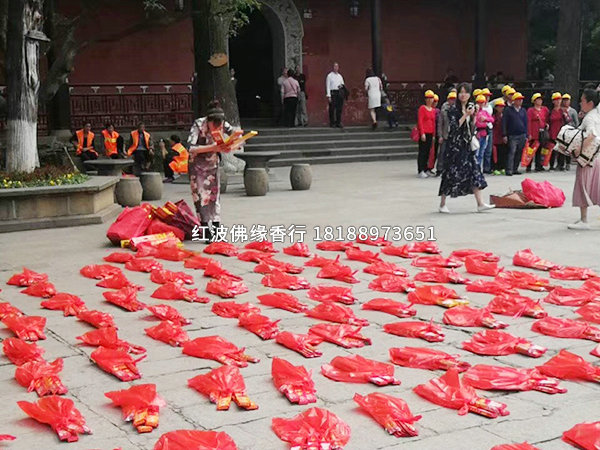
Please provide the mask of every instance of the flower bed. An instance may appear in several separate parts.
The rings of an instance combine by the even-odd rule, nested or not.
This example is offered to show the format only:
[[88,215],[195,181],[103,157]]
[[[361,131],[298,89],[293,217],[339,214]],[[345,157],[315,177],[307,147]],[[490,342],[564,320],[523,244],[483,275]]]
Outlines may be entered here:
[[22,172],[12,173],[0,172],[0,189],[5,189],[31,187],[54,186],[80,184],[88,180],[90,176],[73,171],[71,167],[49,166],[37,168],[32,173],[26,173]]

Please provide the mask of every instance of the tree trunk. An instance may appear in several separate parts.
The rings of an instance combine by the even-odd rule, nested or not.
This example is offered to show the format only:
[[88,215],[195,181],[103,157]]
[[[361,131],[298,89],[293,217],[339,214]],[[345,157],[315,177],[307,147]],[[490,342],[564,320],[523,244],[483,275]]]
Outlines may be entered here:
[[25,36],[32,31],[41,33],[43,25],[43,0],[9,0],[8,14],[6,63],[7,85],[7,166],[8,173],[18,171],[31,172],[35,169],[37,158],[37,127],[39,76],[39,41]]
[[560,0],[559,23],[557,37],[555,77],[555,90],[562,92],[569,92],[573,97],[573,103],[577,104],[579,100],[579,81],[580,69],[582,28],[581,24],[582,18],[582,6],[583,0]]

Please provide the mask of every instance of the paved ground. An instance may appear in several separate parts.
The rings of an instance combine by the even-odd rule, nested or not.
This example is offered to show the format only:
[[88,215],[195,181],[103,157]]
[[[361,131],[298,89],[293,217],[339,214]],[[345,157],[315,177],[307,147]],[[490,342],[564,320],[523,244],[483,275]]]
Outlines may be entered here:
[[[229,412],[216,412],[215,405],[185,385],[188,379],[219,364],[182,355],[180,350],[149,339],[142,330],[153,323],[145,312],[129,313],[103,302],[102,289],[77,273],[83,265],[99,262],[111,250],[105,235],[107,225],[36,231],[0,235],[0,298],[13,303],[27,313],[48,317],[47,340],[41,342],[49,359],[64,357],[63,382],[94,433],[69,446],[75,449],[151,449],[161,433],[182,428],[223,430],[232,436],[240,449],[287,449],[270,429],[271,417],[291,417],[307,408],[291,404],[274,389],[270,377],[270,357],[279,356],[312,369],[318,393],[317,406],[331,409],[351,426],[353,434],[347,449],[488,449],[500,443],[529,441],[544,449],[570,448],[559,439],[563,431],[580,422],[600,420],[600,384],[563,382],[570,392],[553,396],[537,392],[486,395],[507,402],[511,415],[493,421],[471,414],[463,417],[425,401],[412,392],[412,387],[440,374],[416,369],[396,368],[396,376],[402,380],[402,386],[377,388],[373,385],[336,383],[321,376],[319,366],[336,356],[354,353],[386,362],[389,347],[432,344],[388,335],[381,330],[383,324],[395,321],[393,316],[352,308],[372,324],[362,331],[374,341],[372,346],[349,352],[331,344],[322,344],[323,358],[307,359],[270,341],[263,342],[256,336],[236,326],[236,321],[215,316],[208,305],[179,302],[173,304],[194,323],[186,328],[191,337],[218,334],[247,349],[247,353],[261,358],[261,362],[242,370],[250,397],[261,406],[257,411],[239,411],[234,405]],[[553,210],[499,210],[474,215],[475,203],[472,197],[449,201],[453,214],[445,217],[437,213],[438,179],[417,180],[414,176],[414,162],[378,162],[315,167],[312,190],[294,193],[289,187],[287,168],[274,170],[275,181],[267,197],[252,198],[244,196],[241,186],[234,186],[222,198],[224,224],[305,225],[312,232],[313,226],[412,225],[434,226],[437,240],[445,254],[457,248],[471,247],[496,252],[508,268],[515,250],[531,247],[538,255],[565,265],[587,266],[599,271],[600,222],[598,209],[590,212],[596,231],[570,232],[565,227],[577,217],[577,211],[569,206],[574,172],[548,174],[548,178],[567,192],[567,206]],[[23,266],[47,273],[59,290],[80,295],[89,306],[114,314],[121,338],[148,348],[148,357],[138,365],[143,373],[142,382],[154,382],[169,405],[160,413],[160,428],[150,434],[138,435],[129,423],[122,422],[119,409],[110,406],[102,393],[128,386],[95,367],[88,359],[92,348],[78,346],[75,337],[92,328],[57,312],[39,309],[39,301],[3,283]],[[16,400],[36,400],[13,380],[14,366],[0,355],[1,402],[6,406],[0,410],[0,433],[13,433],[19,437],[6,448],[45,449],[62,446],[49,429],[27,418],[16,405]],[[487,362],[526,367],[542,363],[565,347],[591,361],[592,342],[540,336],[530,330],[531,318],[504,318],[510,323],[509,331],[549,347],[548,353],[539,360],[518,356],[483,358],[458,350],[462,341],[479,329],[446,328],[446,340],[435,347],[462,354],[470,363]],[[397,395],[406,400],[414,413],[424,415],[418,425],[419,437],[401,440],[390,436],[369,417],[359,411],[351,398],[355,392],[363,394],[376,391]],[[217,256],[230,271],[243,276],[251,291],[236,300],[257,303],[256,295],[271,291],[260,284],[261,276],[252,272],[254,264]],[[304,333],[314,320],[280,310],[263,308],[269,317],[281,320],[281,329]],[[518,188],[522,177],[490,177],[486,195]],[[151,305],[160,302],[149,297],[155,287],[146,274],[127,272],[128,278],[147,287],[138,297]],[[360,283],[353,288],[361,303],[378,296],[366,287],[372,276],[359,272]],[[444,309],[417,305],[418,318],[441,320]],[[169,185],[165,197],[170,200],[189,199],[187,186]],[[545,306],[551,315],[575,317],[571,308]],[[475,305],[485,305],[491,296],[471,293],[468,298]],[[406,260],[384,257],[408,268],[413,276],[417,271]],[[316,268],[307,268],[303,275],[316,284]],[[202,292],[206,283],[199,272],[187,270],[194,275]],[[164,262],[166,269],[182,270],[182,263]],[[302,264],[298,258],[280,254],[277,258]],[[364,264],[352,261],[347,263],[358,270]],[[188,248],[202,250],[201,244],[190,244]],[[299,292],[299,299],[308,301],[304,290]],[[403,299],[404,294],[390,294],[392,298]],[[1,328],[0,338],[11,334]]]

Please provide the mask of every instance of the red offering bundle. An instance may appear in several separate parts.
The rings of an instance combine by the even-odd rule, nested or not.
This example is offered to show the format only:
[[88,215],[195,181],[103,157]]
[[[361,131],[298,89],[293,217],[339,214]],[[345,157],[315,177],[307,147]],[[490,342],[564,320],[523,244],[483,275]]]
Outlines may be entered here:
[[416,321],[410,321],[406,322],[398,322],[384,325],[383,330],[387,333],[403,337],[418,338],[423,339],[429,342],[442,342],[445,336],[440,326],[433,323],[433,321],[428,322]]
[[11,435],[6,434],[2,434],[1,436],[0,434],[0,441],[11,441],[16,440],[16,437]]
[[456,268],[462,266],[462,262],[454,257],[445,258],[440,255],[436,255],[434,256],[423,256],[415,258],[410,262],[412,266],[424,268],[431,267],[452,268]]
[[305,257],[310,257],[311,253],[309,248],[307,244],[301,242],[297,242],[290,246],[283,249],[284,253],[292,256]]
[[45,281],[41,281],[33,284],[28,287],[20,292],[27,295],[35,297],[46,298],[51,297],[57,293],[56,289],[52,283]]
[[238,325],[259,336],[261,339],[266,340],[273,339],[279,332],[278,324],[281,320],[272,320],[266,316],[256,313],[251,312],[251,313],[241,313],[238,320]]
[[409,293],[407,299],[412,304],[437,305],[449,308],[453,308],[462,305],[468,304],[468,301],[464,299],[453,289],[444,286],[436,285],[429,285],[425,286],[419,286],[413,291]]
[[342,449],[349,441],[351,432],[350,427],[333,413],[327,410],[319,408],[311,408],[290,419],[278,418],[272,418],[272,427],[274,432],[280,439],[289,443],[292,449],[328,449],[335,450]]
[[583,281],[587,280],[591,278],[596,278],[600,276],[594,272],[594,271],[588,268],[576,267],[563,267],[565,268],[550,270],[550,277],[554,279],[567,280],[579,280]]
[[476,354],[491,356],[503,356],[517,353],[536,358],[541,357],[548,349],[535,345],[529,340],[523,338],[517,337],[505,332],[497,330],[485,330],[472,335],[471,340],[463,341],[462,348]]
[[111,314],[102,312],[95,310],[85,310],[80,312],[77,316],[78,319],[87,323],[97,328],[112,327],[116,327],[113,316]]
[[477,389],[490,390],[517,391],[525,391],[534,390],[550,394],[565,393],[567,390],[559,386],[559,381],[553,378],[549,378],[541,373],[536,369],[528,369],[478,364],[470,368],[463,376],[463,382]]
[[103,296],[104,296],[107,302],[111,303],[131,312],[138,311],[145,309],[146,305],[138,300],[137,299],[137,289],[130,287],[124,287],[117,291],[113,291],[103,292]]
[[393,245],[384,246],[381,250],[382,253],[391,256],[395,256],[407,259],[415,258],[413,257],[417,256],[409,251],[409,244],[398,247]]
[[465,268],[468,273],[477,275],[490,276],[494,277],[504,269],[499,267],[497,261],[490,262],[486,261],[486,257],[477,255],[478,256],[469,256],[465,258]]
[[212,261],[216,261],[213,259],[208,257],[204,257],[199,255],[196,255],[184,261],[184,267],[191,269],[200,269],[204,270],[208,265]]
[[162,321],[166,320],[183,325],[188,325],[192,323],[191,320],[185,318],[180,314],[178,310],[169,305],[162,304],[158,305],[147,306],[147,309],[156,317]]
[[127,422],[132,422],[139,433],[144,433],[149,432],[158,427],[160,408],[167,404],[157,393],[155,384],[142,384],[133,386],[128,389],[116,391],[106,392],[104,395],[111,400],[114,405],[121,407],[123,420]]
[[114,252],[104,257],[103,258],[104,261],[108,262],[124,264],[129,261],[135,258],[135,257],[132,253],[122,252]]
[[224,277],[211,281],[207,283],[206,290],[208,293],[217,295],[223,298],[232,298],[238,295],[240,295],[249,291],[248,287],[241,281],[237,281],[232,279],[228,277]]
[[539,333],[560,338],[583,339],[591,340],[596,342],[600,342],[600,329],[592,326],[584,322],[564,318],[546,317],[533,323],[531,329]]
[[242,304],[231,301],[221,302],[214,303],[211,309],[212,312],[221,317],[228,318],[239,318],[240,314],[245,313],[260,313],[261,309],[247,302]]
[[259,263],[266,259],[272,258],[272,254],[270,253],[254,250],[249,250],[247,251],[241,252],[236,256],[239,260],[247,262]]
[[90,346],[100,347],[101,346],[108,349],[116,349],[135,354],[141,354],[146,352],[145,347],[138,346],[122,340],[118,338],[117,329],[112,327],[106,327],[90,331],[75,338]]
[[181,282],[169,282],[164,284],[154,291],[151,296],[153,298],[168,300],[184,300],[189,302],[206,303],[210,301],[208,297],[198,297],[198,288],[191,289],[185,288]]
[[139,206],[131,208],[128,207],[120,213],[115,222],[111,224],[107,232],[107,237],[114,245],[118,245],[123,240],[127,240],[144,235],[146,230],[152,221],[152,207],[148,204],[143,204]]
[[511,294],[501,294],[494,297],[490,302],[486,308],[492,313],[515,317],[526,316],[536,318],[542,318],[548,315],[539,302],[528,297]]
[[63,359],[58,357],[54,362],[50,363],[44,360],[29,361],[17,367],[15,374],[16,381],[22,386],[27,388],[28,392],[36,391],[39,397],[50,395],[62,395],[67,393],[68,389],[63,385],[59,375],[63,368]]
[[318,255],[314,255],[312,258],[304,263],[304,266],[311,267],[323,267],[329,265],[327,264],[335,263],[339,262],[339,255],[334,259],[325,258]]
[[203,252],[207,254],[219,254],[225,256],[235,256],[239,253],[239,249],[234,245],[230,243],[224,242],[212,242],[204,248]]
[[346,259],[353,260],[371,264],[381,260],[379,253],[368,251],[364,251],[357,248],[347,248],[345,251]]
[[415,242],[408,244],[408,248],[409,252],[421,253],[434,254],[441,254],[441,251],[437,243],[432,241],[418,241],[420,242]]
[[528,442],[523,442],[525,443],[515,444],[504,444],[495,446],[490,450],[540,450],[539,448],[527,443]]
[[590,302],[574,311],[581,316],[583,320],[600,324],[600,302]]
[[184,331],[179,323],[166,320],[153,327],[147,328],[145,330],[146,334],[152,338],[163,342],[173,346],[180,346],[189,340],[189,338],[185,330]]
[[159,262],[152,258],[137,258],[130,261],[125,264],[125,268],[132,271],[151,273],[154,270],[163,270],[163,265]]
[[317,274],[317,278],[330,279],[348,283],[359,283],[360,281],[353,276],[359,271],[354,271],[348,266],[337,263],[332,263],[323,267]]
[[561,306],[581,306],[591,302],[599,298],[597,294],[591,292],[585,289],[568,288],[557,286],[544,298],[544,302],[555,304]]
[[73,401],[70,399],[58,396],[47,396],[41,398],[35,403],[24,401],[18,401],[17,404],[28,416],[41,423],[49,425],[58,436],[61,441],[74,442],[78,441],[79,435],[84,433],[91,434],[91,430],[86,425],[85,420],[79,411],[75,407]]
[[555,356],[542,365],[536,368],[544,375],[565,380],[577,380],[597,382],[600,383],[600,367],[595,366],[585,360],[581,357],[568,351],[563,349]]
[[582,288],[588,290],[597,294],[598,295],[600,295],[600,278],[592,278],[587,280],[586,280],[581,287]]
[[367,320],[356,317],[352,309],[333,302],[325,302],[327,303],[322,303],[310,310],[306,311],[306,316],[316,319],[325,320],[338,323],[342,323],[361,326],[367,326],[370,324]]
[[213,450],[239,450],[232,438],[224,432],[189,430],[177,430],[163,434],[156,443],[153,450],[188,450],[192,449]]
[[205,374],[199,375],[187,381],[188,385],[199,392],[209,397],[210,402],[217,404],[217,411],[228,410],[232,400],[241,408],[247,410],[253,410],[258,409],[258,405],[251,400],[246,393],[246,388],[244,380],[238,368],[234,366],[229,366],[225,365],[215,369]]
[[298,290],[310,288],[310,283],[304,278],[285,273],[278,270],[273,270],[271,273],[266,275],[262,278],[261,283],[265,286],[279,289]]
[[130,381],[141,378],[141,375],[136,365],[140,361],[144,359],[146,355],[134,360],[127,352],[120,349],[111,349],[100,346],[89,357],[104,371],[113,375],[123,381]]
[[159,284],[165,284],[169,282],[181,283],[188,284],[194,284],[194,280],[192,276],[183,272],[175,272],[164,269],[160,270],[154,270],[151,272],[150,279],[153,282]]
[[43,356],[45,350],[37,345],[36,342],[28,343],[18,338],[11,337],[3,340],[2,343],[4,355],[15,365],[20,366],[28,362],[44,361]]
[[469,279],[465,278],[453,269],[442,268],[436,267],[431,267],[425,269],[419,273],[414,277],[414,281],[438,283],[468,284],[470,281]]
[[272,242],[265,240],[257,241],[251,242],[245,245],[244,248],[250,250],[254,250],[267,253],[277,253],[278,251],[274,247]]
[[355,244],[351,242],[329,241],[321,241],[316,244],[316,248],[319,250],[328,251],[336,251],[345,252],[349,248],[359,248]]
[[10,315],[2,319],[2,323],[16,335],[17,337],[26,341],[34,341],[47,339],[44,333],[44,329],[46,324],[46,318],[38,316],[22,316]]
[[311,377],[311,372],[306,370],[305,366],[295,366],[283,359],[274,357],[272,361],[272,368],[271,373],[274,384],[278,391],[285,395],[291,403],[295,403],[300,405],[304,405],[316,402],[316,389],[313,381]]
[[496,280],[504,281],[511,285],[512,287],[520,289],[525,289],[538,292],[550,291],[551,287],[548,279],[540,277],[532,273],[519,271],[502,271],[497,275]]
[[308,305],[300,302],[297,297],[291,294],[282,292],[278,292],[270,294],[264,294],[257,297],[260,303],[264,305],[289,311],[295,313],[303,312],[308,309]]
[[335,357],[330,364],[326,364],[321,367],[321,373],[325,376],[335,381],[343,382],[362,383],[372,383],[378,386],[395,385],[401,384],[400,380],[394,378],[394,366],[390,364],[385,363],[365,358],[359,355],[352,355],[347,357]]
[[591,351],[590,352],[591,355],[596,356],[600,358],[600,344],[597,345],[599,346],[597,346]]
[[359,394],[354,394],[354,401],[381,425],[388,433],[397,437],[409,437],[418,436],[418,432],[414,425],[422,416],[413,416],[408,406],[404,400],[381,393],[371,393],[366,396],[362,396]]
[[122,274],[115,274],[107,277],[101,280],[96,286],[105,288],[116,289],[120,289],[128,287],[131,287],[141,291],[141,290],[145,289],[141,286],[136,285],[127,279],[125,275],[121,273]]
[[86,310],[85,302],[79,297],[72,294],[64,293],[58,293],[48,299],[41,302],[41,306],[46,309],[63,311],[64,316],[77,316],[81,311]]
[[156,250],[152,256],[159,259],[170,261],[183,261],[195,255],[195,253],[191,251],[185,250],[178,247],[169,242],[165,242],[157,245]]
[[405,268],[398,266],[391,262],[383,261],[379,261],[366,266],[363,270],[363,272],[379,276],[379,275],[388,274],[407,277],[409,276],[408,272]]
[[87,278],[96,279],[103,279],[110,276],[118,274],[122,274],[121,268],[106,264],[101,264],[99,265],[93,264],[82,267],[80,270],[80,274]]
[[596,450],[600,448],[600,421],[590,423],[581,423],[576,425],[563,433],[562,438],[563,441],[575,447],[587,450]]
[[414,282],[409,279],[405,277],[398,276],[389,274],[384,274],[371,281],[368,286],[372,290],[383,292],[408,292],[416,287]]
[[187,355],[199,358],[214,360],[225,365],[236,365],[240,367],[248,367],[248,362],[255,363],[260,360],[249,356],[244,353],[245,348],[239,348],[232,343],[219,336],[208,336],[206,337],[200,337],[183,343],[182,348],[182,352]]
[[435,349],[420,347],[401,347],[399,348],[390,348],[389,352],[391,361],[395,364],[405,367],[416,368],[430,370],[447,370],[451,368],[455,368],[460,372],[467,370],[471,364],[459,360],[460,355],[452,355]]
[[406,304],[387,298],[375,298],[361,305],[363,310],[371,310],[378,311],[397,316],[398,317],[403,318],[415,316],[417,311],[411,307],[413,305]]
[[462,327],[485,327],[495,329],[502,329],[508,327],[508,324],[497,320],[494,317],[486,308],[475,308],[467,306],[458,306],[444,312],[443,319],[444,324]]
[[323,339],[314,335],[308,334],[297,334],[286,331],[283,331],[278,334],[275,339],[277,343],[297,352],[306,358],[318,357],[322,356],[322,352],[316,350],[314,346],[315,346],[323,342]]
[[22,273],[15,274],[8,279],[7,284],[22,287],[27,287],[32,285],[38,282],[43,282],[48,281],[48,275],[44,273],[38,273],[34,271],[28,269],[24,267]]
[[359,348],[367,345],[371,345],[371,339],[368,338],[360,334],[362,327],[345,324],[319,324],[312,326],[308,333],[319,337],[323,340],[340,346],[346,348]]
[[17,316],[21,316],[24,315],[22,311],[7,302],[1,302],[0,305],[0,320],[4,319],[7,316],[13,315]]
[[461,382],[459,378],[459,373],[456,369],[452,368],[439,378],[435,378],[424,384],[418,385],[412,390],[417,394],[422,397],[431,402],[444,407],[458,410],[458,415],[464,415],[471,412],[490,418],[495,418],[508,415],[507,405],[503,403],[481,397],[479,397],[474,388]]
[[543,259],[533,253],[531,249],[524,249],[526,250],[517,251],[513,257],[513,265],[518,266],[530,268],[539,270],[548,271],[561,268],[561,266]]
[[262,258],[254,269],[254,272],[257,273],[270,274],[276,271],[292,274],[298,274],[303,272],[304,268],[295,265],[290,263],[280,261],[268,255],[268,257]]
[[357,299],[352,295],[352,288],[348,287],[319,285],[310,288],[307,295],[312,300],[323,302],[337,302],[349,305],[354,304]]
[[204,271],[203,276],[217,279],[223,277],[228,277],[234,280],[241,281],[242,278],[234,274],[223,268],[220,262],[216,261],[209,262]]
[[506,294],[519,295],[518,291],[510,284],[506,282],[501,280],[496,279],[492,281],[477,280],[466,285],[466,290],[470,292],[486,293],[495,295]]

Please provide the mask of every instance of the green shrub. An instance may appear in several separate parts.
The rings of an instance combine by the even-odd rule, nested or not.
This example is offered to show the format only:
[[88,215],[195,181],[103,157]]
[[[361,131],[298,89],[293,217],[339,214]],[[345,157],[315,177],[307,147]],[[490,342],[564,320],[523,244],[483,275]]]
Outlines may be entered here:
[[46,166],[35,169],[32,173],[19,172],[13,173],[0,172],[0,189],[4,189],[28,187],[51,186],[77,184],[83,183],[89,179],[89,176],[73,171],[73,167],[59,166]]

